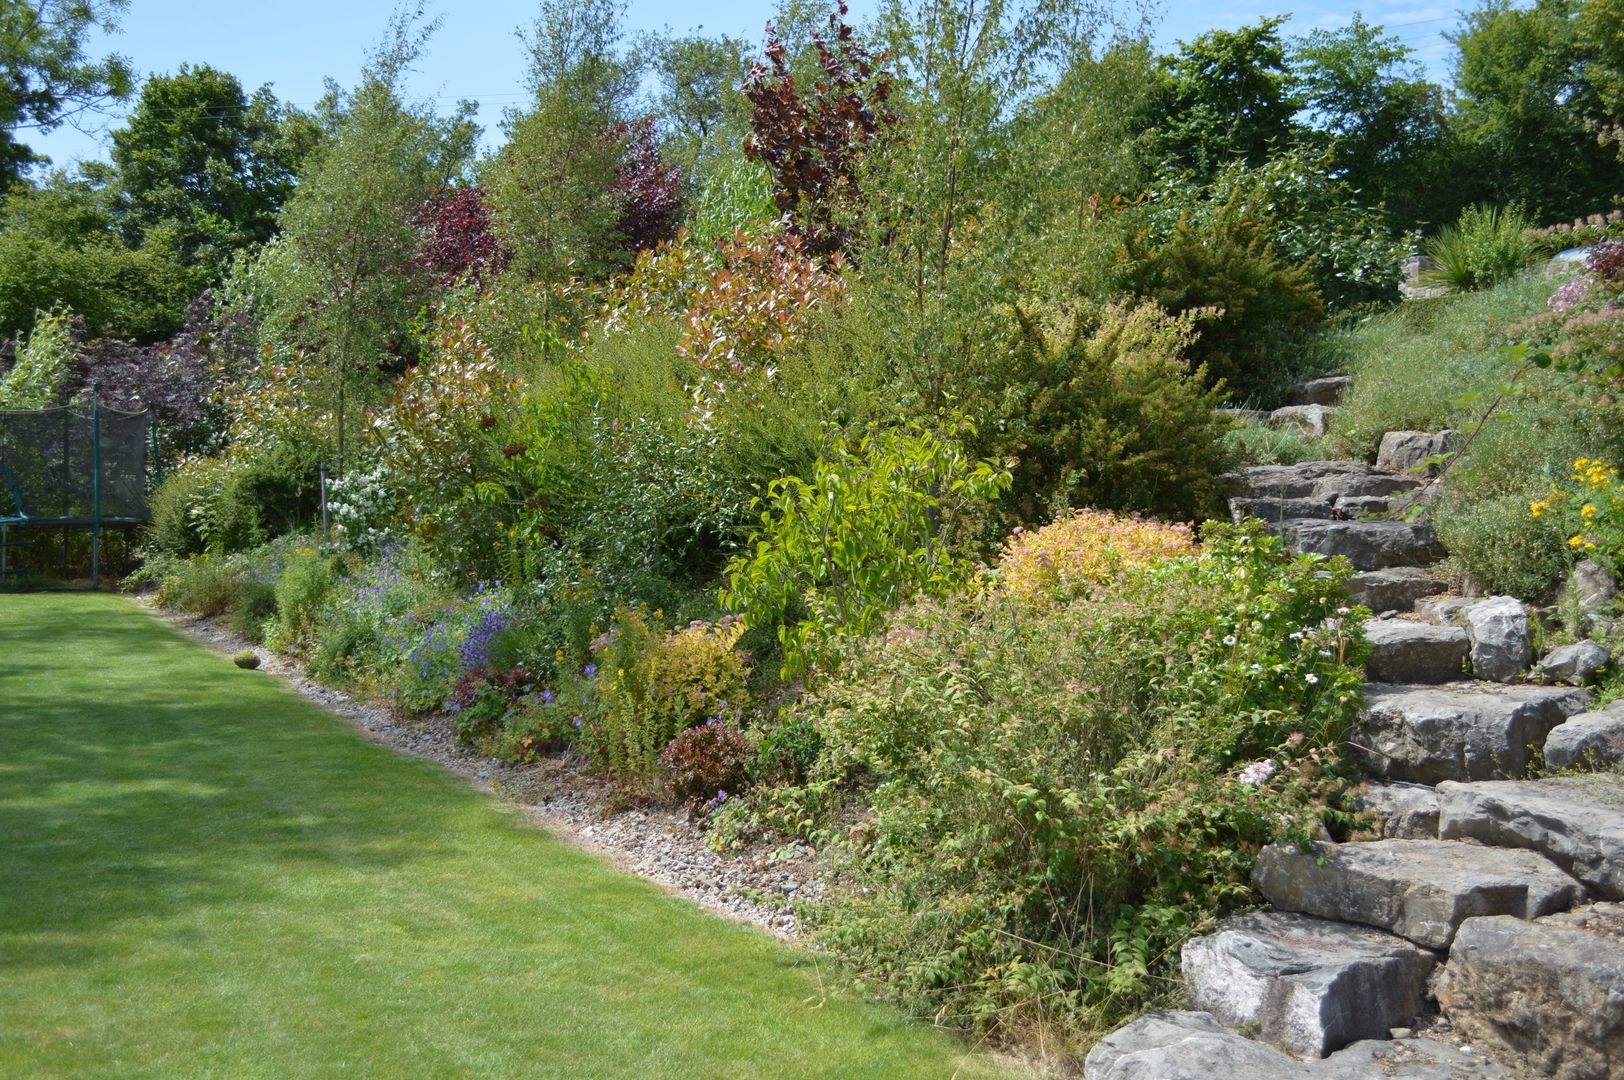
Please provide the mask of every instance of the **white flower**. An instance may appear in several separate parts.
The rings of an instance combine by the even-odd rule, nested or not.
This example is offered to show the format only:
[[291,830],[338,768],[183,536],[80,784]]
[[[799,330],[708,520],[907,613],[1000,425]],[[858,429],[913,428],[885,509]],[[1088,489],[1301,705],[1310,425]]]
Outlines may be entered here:
[[1318,683],[1319,678],[1315,673],[1310,673],[1305,676],[1305,681],[1311,685]]
[[1226,636],[1223,640],[1223,644],[1227,646],[1233,646],[1236,642],[1236,637],[1232,634]]
[[1238,778],[1241,784],[1254,787],[1259,786],[1273,776],[1278,769],[1271,758],[1260,762],[1254,762],[1243,769]]

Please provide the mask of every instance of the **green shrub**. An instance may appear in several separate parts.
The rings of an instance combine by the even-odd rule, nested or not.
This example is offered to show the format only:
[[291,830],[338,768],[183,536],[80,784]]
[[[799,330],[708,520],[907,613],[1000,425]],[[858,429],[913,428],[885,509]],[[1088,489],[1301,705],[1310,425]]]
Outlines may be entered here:
[[1190,369],[1184,357],[1196,336],[1191,317],[1171,317],[1153,304],[1119,302],[1077,311],[1015,308],[1017,330],[1005,356],[992,401],[966,398],[963,405],[971,415],[988,417],[984,437],[974,441],[976,453],[990,458],[1015,461],[1012,487],[1005,502],[1022,525],[1045,520],[1070,507],[1138,511],[1166,517],[1197,518],[1221,509],[1220,476],[1230,463],[1221,446],[1227,421],[1214,412],[1220,397],[1205,388],[1202,368]]
[[337,562],[334,557],[309,547],[300,547],[290,554],[274,586],[276,628],[272,643],[277,647],[295,653],[305,651],[315,632],[315,622],[338,577]]
[[1533,599],[1546,598],[1568,569],[1562,537],[1552,522],[1536,520],[1530,513],[1530,494],[1509,494],[1481,499],[1446,508],[1437,518],[1438,534],[1458,568],[1491,593],[1513,595]]
[[256,669],[261,665],[261,660],[257,653],[251,650],[241,650],[234,654],[233,662],[238,668],[250,670]]
[[1116,1021],[1176,984],[1179,945],[1222,913],[1254,903],[1248,882],[1253,856],[1265,842],[1306,838],[1324,820],[1343,831],[1352,821],[1340,808],[1347,785],[1333,755],[1359,704],[1361,643],[1326,622],[1338,614],[1350,568],[1344,562],[1292,557],[1258,528],[1214,527],[1203,554],[1129,570],[1082,602],[1038,609],[995,593],[914,607],[896,616],[884,639],[850,643],[838,676],[821,685],[797,710],[817,724],[825,740],[820,775],[864,775],[870,808],[845,843],[849,886],[812,914],[820,939],[919,1014],[996,1033],[1051,1023],[1076,1031]]
[[163,606],[205,617],[217,616],[229,608],[241,592],[246,568],[237,560],[207,555],[198,555],[171,565],[159,584],[157,599]]
[[69,310],[58,307],[36,313],[32,328],[18,350],[15,364],[0,379],[0,410],[35,410],[59,404],[74,363],[76,350],[72,332],[73,316]]
[[1445,226],[1424,244],[1425,253],[1436,263],[1436,267],[1422,274],[1422,283],[1446,286],[1458,292],[1486,289],[1516,276],[1525,270],[1535,255],[1534,243],[1527,234],[1531,224],[1519,207],[1498,208],[1490,206],[1468,207],[1455,224]]
[[1278,254],[1270,238],[1270,221],[1261,206],[1239,189],[1203,220],[1185,211],[1164,237],[1148,229],[1128,238],[1123,283],[1134,295],[1152,300],[1174,315],[1201,311],[1200,336],[1189,354],[1192,367],[1204,364],[1209,379],[1223,382],[1238,398],[1275,395],[1297,375],[1286,363],[1306,333],[1323,324],[1327,312],[1305,263],[1290,263]]
[[832,659],[838,638],[871,634],[890,611],[915,596],[948,596],[968,582],[974,564],[950,551],[938,535],[953,528],[955,516],[1007,489],[1010,477],[989,462],[972,462],[957,443],[922,429],[871,434],[854,449],[841,442],[815,464],[811,481],[786,476],[769,485],[762,529],[728,568],[729,584],[722,594],[723,603],[753,626],[776,626],[784,655],[783,677],[788,681]]

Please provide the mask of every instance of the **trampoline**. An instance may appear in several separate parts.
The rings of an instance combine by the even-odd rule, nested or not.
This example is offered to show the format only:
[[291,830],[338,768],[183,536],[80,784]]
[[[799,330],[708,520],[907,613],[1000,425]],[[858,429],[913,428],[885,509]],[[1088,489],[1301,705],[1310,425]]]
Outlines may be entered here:
[[90,529],[92,587],[99,587],[101,535],[105,529],[129,529],[148,522],[147,485],[148,446],[152,433],[149,412],[125,413],[86,405],[22,412],[0,412],[0,577],[24,572],[10,556],[23,543],[14,537],[14,530],[34,528]]

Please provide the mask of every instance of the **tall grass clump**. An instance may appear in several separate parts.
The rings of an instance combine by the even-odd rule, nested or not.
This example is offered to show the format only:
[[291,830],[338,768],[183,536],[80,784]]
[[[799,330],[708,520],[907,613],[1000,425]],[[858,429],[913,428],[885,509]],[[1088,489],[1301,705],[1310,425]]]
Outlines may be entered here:
[[1446,286],[1460,293],[1489,288],[1520,273],[1535,255],[1535,244],[1527,234],[1533,224],[1518,206],[1499,208],[1485,205],[1467,208],[1455,224],[1445,226],[1424,245],[1425,252],[1437,265],[1422,275],[1423,283]]

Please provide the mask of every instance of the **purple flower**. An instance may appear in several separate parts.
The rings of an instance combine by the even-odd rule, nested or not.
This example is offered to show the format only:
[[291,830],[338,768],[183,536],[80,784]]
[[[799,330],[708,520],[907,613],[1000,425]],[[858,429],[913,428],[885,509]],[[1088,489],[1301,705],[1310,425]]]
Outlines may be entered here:
[[542,694],[542,698],[545,703],[549,705],[553,704],[556,701],[554,695],[550,689],[543,689]]
[[597,665],[588,663],[583,669],[584,676],[588,679],[594,678],[598,670]]

